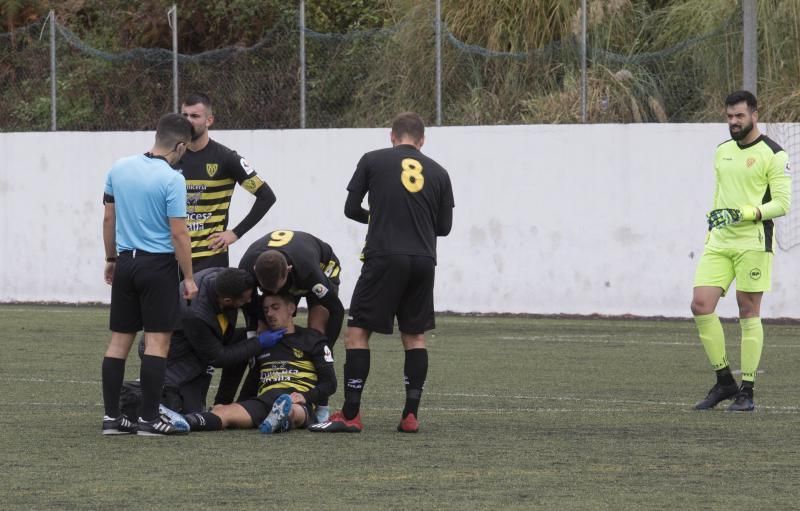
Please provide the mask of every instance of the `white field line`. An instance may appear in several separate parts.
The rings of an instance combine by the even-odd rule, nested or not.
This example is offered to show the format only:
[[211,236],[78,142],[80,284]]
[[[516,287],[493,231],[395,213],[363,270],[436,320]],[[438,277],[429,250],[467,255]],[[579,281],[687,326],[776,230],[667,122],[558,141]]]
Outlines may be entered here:
[[[703,347],[699,339],[695,342],[675,341],[652,341],[624,340],[615,336],[602,334],[600,335],[578,335],[562,336],[558,335],[542,336],[499,336],[495,338],[499,340],[516,341],[539,341],[563,343],[582,343],[632,345],[653,345],[676,346],[692,346]],[[800,343],[796,344],[770,344],[765,341],[765,348],[800,348]]]
[[[513,395],[482,393],[456,393],[434,392],[424,392],[424,396],[437,396],[449,398],[462,398],[470,401],[475,400],[497,399],[523,401],[551,401],[567,403],[587,403],[596,404],[679,408],[690,409],[694,403],[662,401],[658,400],[643,400],[562,396],[532,395]],[[494,409],[490,408],[438,407],[428,408],[422,407],[428,410],[447,412],[467,412],[472,411],[484,413],[543,412],[551,411],[574,412],[602,412],[606,413],[625,412],[634,412],[642,410],[628,410],[612,406],[586,409],[511,407]],[[101,381],[59,380],[49,380],[41,378],[0,378],[3,382],[40,383],[81,384],[100,385]],[[34,402],[18,403],[0,403],[0,406],[101,406],[101,403],[44,403]],[[758,409],[767,409],[771,411],[784,411],[790,413],[800,412],[800,407],[796,406],[770,405],[758,405]],[[403,392],[385,393],[385,395],[397,395]],[[217,388],[213,384],[210,388]]]

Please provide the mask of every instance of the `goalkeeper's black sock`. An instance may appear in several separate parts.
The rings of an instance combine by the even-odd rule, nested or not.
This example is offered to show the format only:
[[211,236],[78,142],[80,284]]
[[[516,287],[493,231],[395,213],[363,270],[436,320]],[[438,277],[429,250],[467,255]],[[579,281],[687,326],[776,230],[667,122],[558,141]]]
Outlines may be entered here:
[[754,382],[750,381],[747,381],[743,380],[740,388],[740,392],[747,394],[750,399],[753,399],[754,389]]
[[196,412],[185,415],[185,418],[189,424],[191,431],[217,431],[222,430],[222,421],[220,417],[210,412]]
[[354,418],[359,414],[361,396],[370,368],[370,349],[348,349],[346,352],[346,359],[344,367],[345,391],[345,401],[342,410],[344,416],[348,421]]
[[401,417],[405,418],[410,412],[418,417],[418,409],[428,369],[428,354],[425,348],[413,349],[405,351],[404,379],[405,381],[406,397],[405,406]]
[[158,417],[158,411],[166,369],[166,358],[152,355],[143,355],[141,358],[140,377],[142,396],[139,415],[144,421],[152,421]]
[[722,369],[716,370],[717,383],[722,386],[726,386],[735,385],[736,382],[728,365]]
[[102,379],[102,388],[105,412],[106,416],[116,420],[120,415],[120,396],[124,378],[126,359],[106,357],[103,358],[101,369]]

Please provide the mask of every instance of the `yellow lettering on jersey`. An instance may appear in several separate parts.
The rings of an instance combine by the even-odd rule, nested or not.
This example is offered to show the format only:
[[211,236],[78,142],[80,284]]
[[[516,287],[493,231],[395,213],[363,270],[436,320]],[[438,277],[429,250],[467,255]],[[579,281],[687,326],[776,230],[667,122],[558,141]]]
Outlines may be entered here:
[[251,194],[255,194],[260,187],[264,185],[264,182],[257,175],[253,175],[253,176],[247,179],[241,183],[241,186]]

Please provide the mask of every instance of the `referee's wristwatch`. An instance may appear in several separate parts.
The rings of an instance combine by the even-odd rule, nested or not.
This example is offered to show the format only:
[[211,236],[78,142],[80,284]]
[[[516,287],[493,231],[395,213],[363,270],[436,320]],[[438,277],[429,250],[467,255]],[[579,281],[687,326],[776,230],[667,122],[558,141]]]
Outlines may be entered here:
[[106,257],[106,259],[105,259],[107,263],[112,263],[117,261],[117,257]]

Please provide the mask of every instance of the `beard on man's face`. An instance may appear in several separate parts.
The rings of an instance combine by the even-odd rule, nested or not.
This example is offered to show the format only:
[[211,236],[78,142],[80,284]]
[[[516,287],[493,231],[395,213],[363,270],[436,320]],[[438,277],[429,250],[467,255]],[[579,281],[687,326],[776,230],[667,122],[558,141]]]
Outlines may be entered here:
[[749,124],[744,124],[740,126],[736,125],[729,125],[729,131],[732,139],[738,141],[743,139],[747,137],[754,127],[751,121]]

